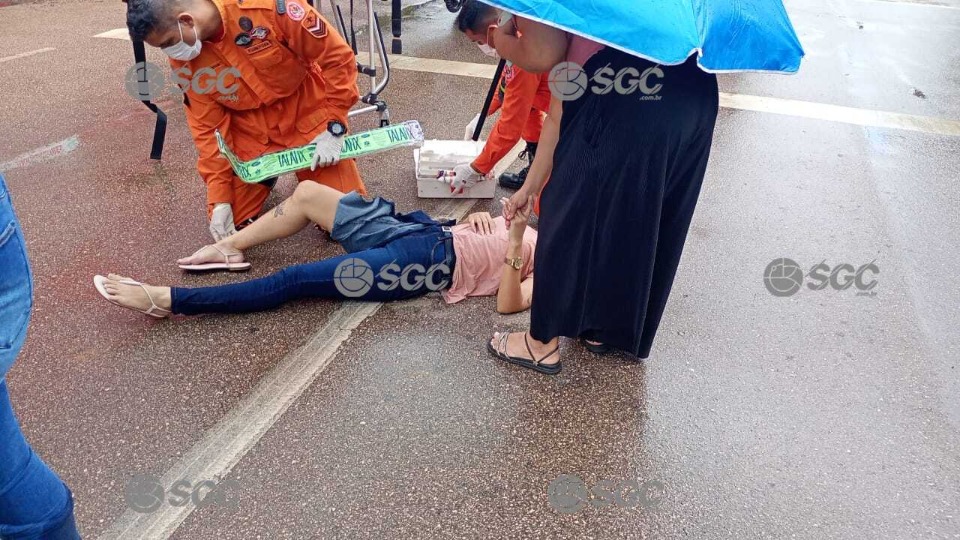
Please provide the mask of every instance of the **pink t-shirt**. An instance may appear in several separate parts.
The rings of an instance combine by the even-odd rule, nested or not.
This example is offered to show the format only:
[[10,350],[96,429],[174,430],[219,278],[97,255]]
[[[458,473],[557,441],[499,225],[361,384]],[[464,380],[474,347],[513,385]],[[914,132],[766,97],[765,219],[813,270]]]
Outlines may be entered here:
[[[508,230],[503,217],[493,218],[494,230],[493,234],[487,235],[476,232],[471,224],[461,224],[452,228],[453,242],[456,258],[451,287],[441,293],[446,303],[456,303],[468,297],[496,295],[498,291],[508,244]],[[532,274],[534,266],[534,255],[537,237],[537,231],[529,227],[524,232],[522,251],[523,265],[521,269],[521,279],[525,279]]]
[[580,66],[584,66],[592,56],[604,48],[604,45],[574,34],[570,34],[570,41],[568,47],[566,60],[569,62],[574,62]]

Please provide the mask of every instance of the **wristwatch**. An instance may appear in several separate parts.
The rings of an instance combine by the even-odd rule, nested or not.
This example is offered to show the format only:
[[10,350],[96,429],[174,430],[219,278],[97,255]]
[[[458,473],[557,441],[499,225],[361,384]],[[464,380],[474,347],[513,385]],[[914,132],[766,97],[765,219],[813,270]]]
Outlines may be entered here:
[[505,258],[504,262],[516,270],[521,270],[523,263],[523,259],[520,257],[513,258]]
[[327,127],[327,131],[333,135],[337,137],[342,137],[346,132],[346,126],[342,123],[338,121],[334,120],[329,122]]

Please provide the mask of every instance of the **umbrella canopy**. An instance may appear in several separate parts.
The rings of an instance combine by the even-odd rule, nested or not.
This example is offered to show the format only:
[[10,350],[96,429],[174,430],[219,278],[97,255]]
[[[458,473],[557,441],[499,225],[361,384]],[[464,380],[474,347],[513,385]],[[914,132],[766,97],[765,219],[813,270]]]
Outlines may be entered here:
[[661,64],[674,65],[682,63],[694,53],[698,53],[698,63],[706,72],[758,71],[792,73],[797,71],[804,52],[781,0],[483,0],[488,3],[522,17],[538,21]]

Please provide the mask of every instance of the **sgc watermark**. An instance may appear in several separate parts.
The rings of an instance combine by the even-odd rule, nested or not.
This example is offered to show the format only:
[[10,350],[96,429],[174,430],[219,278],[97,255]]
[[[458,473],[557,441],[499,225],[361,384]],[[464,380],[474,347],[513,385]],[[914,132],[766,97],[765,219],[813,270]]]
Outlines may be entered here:
[[658,101],[662,98],[659,94],[664,85],[660,82],[664,77],[664,71],[658,66],[649,67],[641,72],[633,66],[615,70],[608,65],[598,70],[590,77],[582,66],[574,62],[564,62],[551,69],[548,78],[548,85],[554,97],[561,101],[572,101],[583,97],[588,90],[597,95],[606,95],[612,92],[622,95],[630,95],[640,92],[640,100]]
[[232,66],[218,71],[208,67],[200,68],[195,74],[186,66],[173,70],[168,81],[165,72],[161,67],[149,62],[137,62],[127,72],[125,78],[126,91],[132,97],[138,100],[157,100],[168,87],[174,94],[183,95],[188,89],[198,94],[209,94],[215,91],[225,98],[234,97],[239,89],[240,70]]
[[821,291],[829,287],[840,292],[852,288],[857,291],[857,296],[876,296],[875,288],[879,285],[876,276],[881,271],[874,260],[867,264],[857,265],[843,263],[832,266],[823,261],[811,267],[807,272],[794,260],[787,258],[777,258],[769,263],[764,272],[764,285],[771,294],[778,297],[789,297],[800,291],[805,281],[808,288],[813,291]]
[[640,507],[646,509],[659,507],[665,494],[665,486],[662,482],[654,480],[642,482],[636,479],[620,482],[606,479],[600,480],[590,487],[578,476],[564,474],[551,481],[548,487],[548,500],[551,507],[561,513],[569,514],[576,513],[588,507],[600,508],[612,505],[624,508]]
[[446,288],[450,283],[452,272],[449,266],[443,263],[434,264],[427,268],[420,264],[411,264],[401,268],[395,261],[385,265],[375,274],[371,266],[365,260],[357,258],[347,258],[340,262],[334,271],[334,285],[341,294],[348,298],[359,298],[365,295],[375,286],[382,291],[392,291],[400,287],[409,292],[418,291],[425,287],[428,291],[435,292]]
[[169,489],[165,489],[158,477],[139,474],[130,479],[125,486],[124,498],[129,508],[140,513],[153,513],[166,504],[176,507],[182,507],[192,503],[199,508],[215,505],[226,508],[235,509],[239,507],[239,494],[230,495],[230,491],[237,491],[240,486],[236,480],[229,479],[222,481],[206,480],[195,483],[182,479],[172,484]]

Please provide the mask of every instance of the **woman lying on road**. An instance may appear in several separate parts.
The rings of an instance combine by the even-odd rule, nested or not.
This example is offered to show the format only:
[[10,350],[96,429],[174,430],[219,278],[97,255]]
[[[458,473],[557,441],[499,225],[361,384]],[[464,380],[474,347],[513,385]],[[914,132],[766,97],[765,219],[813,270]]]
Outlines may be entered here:
[[293,195],[246,228],[177,262],[184,270],[249,270],[242,251],[275,239],[288,237],[314,222],[344,247],[348,254],[316,262],[292,266],[270,276],[234,284],[197,288],[150,286],[118,275],[94,276],[94,284],[102,296],[112,303],[161,319],[174,314],[229,313],[252,312],[275,308],[286,302],[306,298],[333,298],[383,302],[413,298],[441,289],[445,302],[455,303],[468,297],[497,295],[497,311],[510,314],[530,308],[533,284],[533,262],[537,233],[526,226],[527,214],[518,214],[508,230],[503,217],[493,218],[486,212],[471,214],[467,223],[451,227],[433,220],[420,210],[406,215],[396,213],[392,202],[377,198],[369,202],[354,192],[346,194],[314,182],[300,182]]

